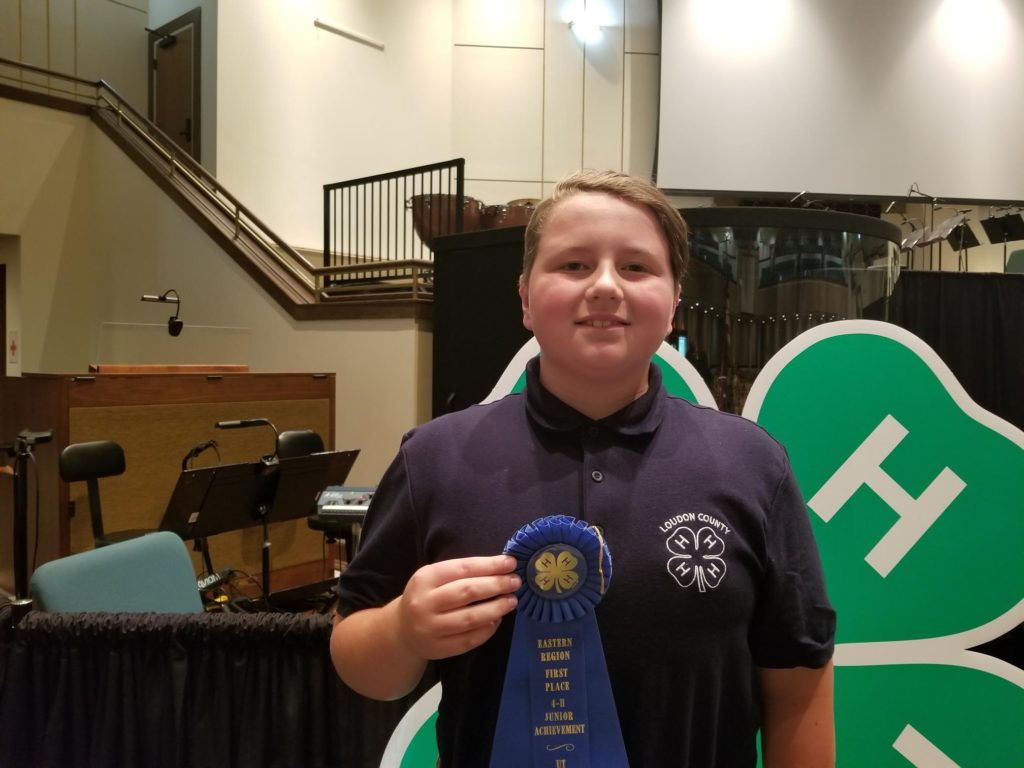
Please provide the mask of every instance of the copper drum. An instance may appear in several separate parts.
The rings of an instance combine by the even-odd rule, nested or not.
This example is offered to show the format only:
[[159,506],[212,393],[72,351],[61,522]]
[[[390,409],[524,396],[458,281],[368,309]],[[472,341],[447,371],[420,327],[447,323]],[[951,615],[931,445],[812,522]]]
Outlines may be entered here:
[[[416,233],[427,246],[431,248],[435,237],[455,233],[456,226],[457,195],[443,194],[427,194],[412,196],[407,203],[412,212],[413,224]],[[465,196],[463,206],[463,232],[473,231],[481,228],[482,202],[474,198]]]
[[483,207],[481,219],[481,229],[490,229],[505,226],[502,222],[506,219],[507,206],[503,205],[492,205]]
[[509,201],[505,221],[501,226],[524,226],[528,224],[536,207],[540,200],[533,198],[522,198]]

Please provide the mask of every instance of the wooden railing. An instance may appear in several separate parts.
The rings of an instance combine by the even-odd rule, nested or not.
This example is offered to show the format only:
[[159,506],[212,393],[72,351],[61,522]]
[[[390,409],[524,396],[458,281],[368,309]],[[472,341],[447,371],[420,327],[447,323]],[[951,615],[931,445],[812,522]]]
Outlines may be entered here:
[[326,291],[335,295],[340,291],[351,290],[364,283],[403,285],[408,281],[421,290],[429,292],[433,254],[431,248],[434,236],[464,231],[465,217],[464,172],[465,159],[457,159],[324,185],[324,266],[328,280]]
[[[276,272],[290,278],[289,298],[300,305],[353,300],[430,299],[430,256],[417,258],[411,250],[404,257],[390,251],[357,259],[325,252],[323,263],[318,267],[293,248],[234,196],[214,176],[139,111],[134,108],[104,80],[92,81],[0,57],[0,91],[9,87],[21,92],[21,98],[64,108],[77,107],[76,111],[89,113],[121,132],[136,146],[143,148],[150,161],[160,164],[161,172],[187,191],[208,216],[216,217],[219,226],[226,224],[229,237],[245,241],[246,252],[258,251],[260,262],[276,266]],[[408,187],[410,197],[434,188],[432,177],[425,168],[373,177],[400,179],[412,172],[423,172],[418,186]],[[372,189],[367,178],[330,186],[349,189]],[[405,197],[396,200],[394,217],[410,218]],[[366,262],[388,260],[388,270],[366,270]],[[391,284],[397,276],[406,284],[399,295]],[[461,160],[454,194],[462,195]],[[361,237],[366,244],[368,235],[349,229],[346,237]],[[336,227],[326,217],[325,204],[325,233]],[[410,243],[416,240],[407,226],[404,233]],[[461,231],[461,214],[455,231]],[[368,241],[379,243],[379,235]],[[423,188],[423,179],[432,180]]]

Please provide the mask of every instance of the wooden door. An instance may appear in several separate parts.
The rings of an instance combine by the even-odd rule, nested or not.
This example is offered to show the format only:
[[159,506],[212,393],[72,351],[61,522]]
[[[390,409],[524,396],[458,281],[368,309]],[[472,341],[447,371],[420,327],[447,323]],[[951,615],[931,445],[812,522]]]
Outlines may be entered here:
[[200,161],[200,132],[199,9],[195,10],[165,25],[150,35],[150,119],[172,140],[195,159]]

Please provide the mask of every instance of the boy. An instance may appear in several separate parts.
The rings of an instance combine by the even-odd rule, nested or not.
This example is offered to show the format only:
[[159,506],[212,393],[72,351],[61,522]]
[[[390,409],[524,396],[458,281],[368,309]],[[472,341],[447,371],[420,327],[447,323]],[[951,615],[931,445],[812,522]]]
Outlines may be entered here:
[[416,686],[429,660],[438,660],[443,692],[438,721],[438,744],[444,768],[488,766],[520,582],[512,556],[493,556],[522,524],[546,515],[571,515],[599,528],[612,553],[615,580],[596,612],[622,734],[632,768],[755,766],[755,733],[762,728],[764,768],[833,765],[832,664],[834,622],[805,508],[783,448],[751,422],[667,396],[651,358],[670,329],[688,252],[686,227],[679,214],[651,183],[618,173],[582,171],[562,181],[537,208],[527,229],[520,291],[524,325],[534,333],[543,352],[528,365],[526,392],[452,414],[410,431],[377,490],[364,531],[363,547],[339,581],[339,619],[331,639],[332,658],[343,681],[366,696],[396,699]]

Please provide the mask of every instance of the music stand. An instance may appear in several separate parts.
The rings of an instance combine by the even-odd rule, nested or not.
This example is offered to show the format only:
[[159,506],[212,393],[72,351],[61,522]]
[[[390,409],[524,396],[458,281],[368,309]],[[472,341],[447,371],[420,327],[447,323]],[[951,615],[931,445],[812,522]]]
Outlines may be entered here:
[[278,464],[278,482],[274,499],[267,516],[268,522],[279,522],[306,517],[316,510],[317,497],[327,486],[343,484],[361,451],[353,450],[320,452],[305,456],[281,459]]
[[920,228],[910,232],[901,240],[901,250],[909,250],[918,245],[921,244],[922,239],[927,235],[928,231],[926,228]]
[[260,508],[272,505],[276,483],[276,465],[263,462],[214,465],[215,466],[182,470],[158,529],[172,531],[185,540],[205,537],[258,525],[262,518]]
[[[273,502],[264,518],[263,569],[263,588],[266,599],[271,595],[269,578],[270,566],[270,543],[266,525],[272,522],[281,522],[306,517],[315,510],[318,496],[327,486],[344,482],[359,454],[359,449],[342,451],[325,451],[302,456],[280,459],[277,468],[277,484]],[[297,592],[293,589],[285,591],[291,593]]]
[[1004,271],[1006,266],[1007,256],[1007,243],[1012,240],[1024,240],[1024,214],[1019,213],[988,217],[980,222],[987,236],[992,244],[1002,243],[1004,247]]
[[901,241],[900,247],[902,251],[906,251],[908,268],[913,268],[913,258],[914,248],[920,245],[922,240],[928,235],[929,230],[922,225],[920,228],[910,231]]
[[215,466],[184,470],[180,475],[159,528],[175,532],[184,540],[204,537],[263,524],[265,534],[261,553],[263,599],[267,601],[270,594],[270,545],[265,528],[271,522],[281,522],[308,515],[311,507],[315,508],[317,494],[330,484],[344,482],[360,451],[325,452],[287,459]]
[[[942,241],[947,239],[957,252],[962,255],[969,248],[977,246],[979,242],[969,225],[967,214],[962,212],[940,222],[933,230],[932,235],[928,238],[929,242],[940,241],[939,262],[940,270],[942,266]],[[966,268],[966,262],[962,264],[958,263],[958,267],[962,266]]]
[[969,224],[965,216],[964,219],[955,225],[947,237],[948,241],[955,250],[961,251],[978,246],[980,243]]

